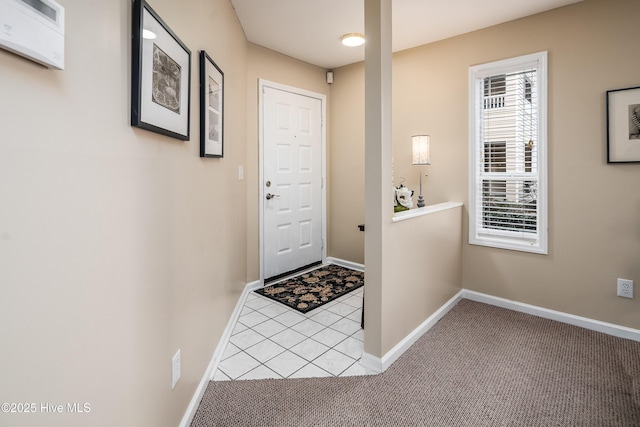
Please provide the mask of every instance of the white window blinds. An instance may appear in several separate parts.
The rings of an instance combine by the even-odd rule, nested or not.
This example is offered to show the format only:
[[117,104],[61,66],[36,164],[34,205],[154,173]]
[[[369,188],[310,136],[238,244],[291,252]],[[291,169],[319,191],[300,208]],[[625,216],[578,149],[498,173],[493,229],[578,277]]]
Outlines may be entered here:
[[542,253],[547,253],[546,215],[546,52],[474,67],[470,71],[470,178],[470,243]]

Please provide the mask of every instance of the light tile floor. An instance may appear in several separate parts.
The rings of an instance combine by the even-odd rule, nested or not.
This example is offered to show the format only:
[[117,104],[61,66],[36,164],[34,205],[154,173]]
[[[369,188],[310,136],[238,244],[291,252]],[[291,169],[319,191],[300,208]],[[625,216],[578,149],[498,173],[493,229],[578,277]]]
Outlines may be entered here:
[[213,380],[233,380],[279,378],[297,378],[366,375],[365,369],[358,363],[363,351],[363,331],[360,326],[364,288],[360,288],[329,303],[303,314],[284,305],[252,292],[247,297],[218,367],[213,376]]

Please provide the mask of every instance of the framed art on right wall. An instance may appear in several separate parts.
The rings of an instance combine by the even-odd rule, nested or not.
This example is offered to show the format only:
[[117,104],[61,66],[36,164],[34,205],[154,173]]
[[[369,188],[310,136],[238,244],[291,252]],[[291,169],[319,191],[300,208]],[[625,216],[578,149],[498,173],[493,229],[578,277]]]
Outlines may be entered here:
[[640,86],[606,91],[607,117],[607,163],[623,163],[640,162]]

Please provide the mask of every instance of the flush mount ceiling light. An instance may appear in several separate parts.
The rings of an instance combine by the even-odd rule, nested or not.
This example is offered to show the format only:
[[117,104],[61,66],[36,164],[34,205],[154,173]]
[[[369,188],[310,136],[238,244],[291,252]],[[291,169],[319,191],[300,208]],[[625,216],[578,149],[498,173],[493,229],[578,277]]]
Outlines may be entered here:
[[360,33],[350,33],[343,35],[340,39],[343,45],[351,47],[355,47],[364,44],[365,40],[364,35]]

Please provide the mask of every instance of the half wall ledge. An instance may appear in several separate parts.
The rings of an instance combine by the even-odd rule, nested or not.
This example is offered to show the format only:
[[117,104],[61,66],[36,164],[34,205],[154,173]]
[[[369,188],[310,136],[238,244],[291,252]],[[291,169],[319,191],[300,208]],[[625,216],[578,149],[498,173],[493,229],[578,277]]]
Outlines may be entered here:
[[395,213],[392,218],[392,222],[396,222],[434,213],[450,209],[453,209],[461,206],[464,204],[461,202],[446,202],[437,204],[430,205],[420,208],[412,209]]

